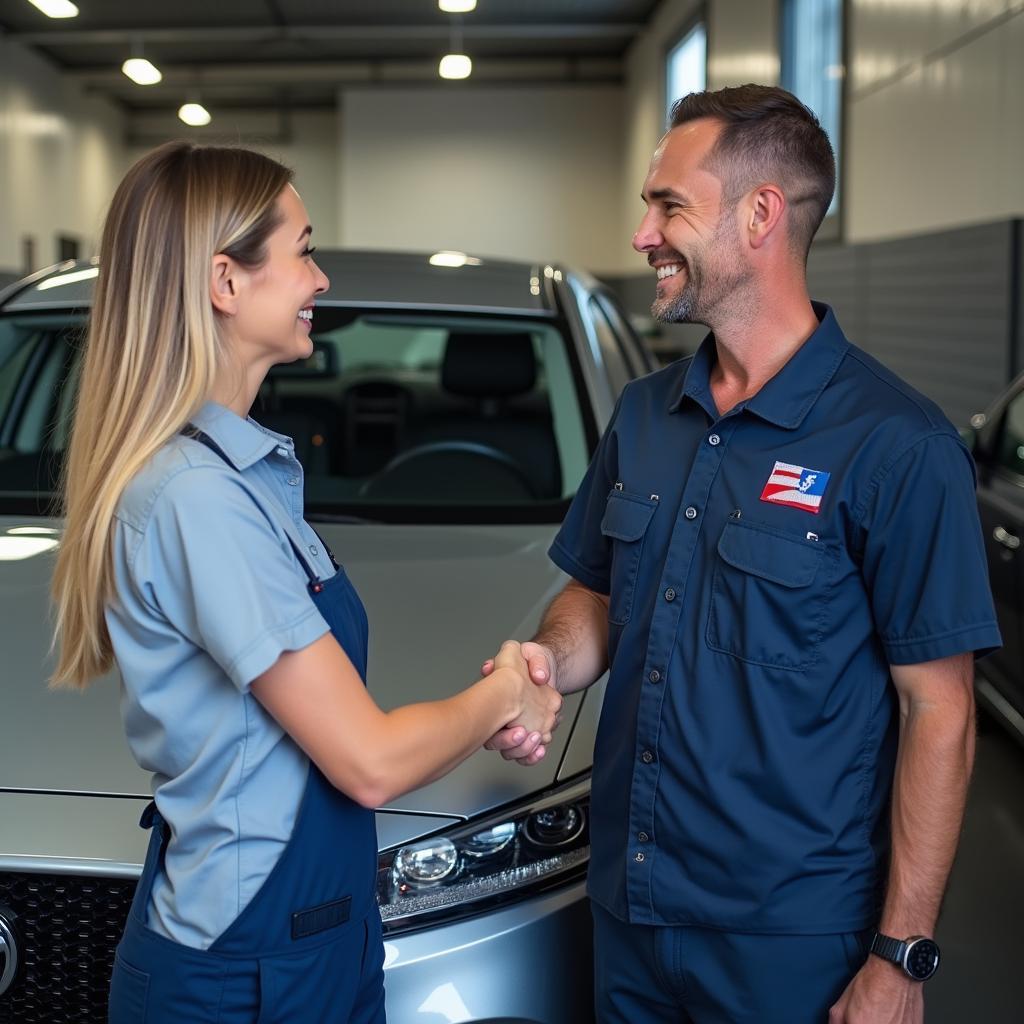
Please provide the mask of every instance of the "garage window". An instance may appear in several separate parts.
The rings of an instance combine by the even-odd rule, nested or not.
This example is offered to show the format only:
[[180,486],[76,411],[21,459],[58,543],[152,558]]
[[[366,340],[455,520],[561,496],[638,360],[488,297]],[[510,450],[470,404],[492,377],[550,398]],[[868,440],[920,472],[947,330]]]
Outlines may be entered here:
[[700,21],[690,27],[669,50],[666,57],[666,115],[670,113],[672,105],[679,99],[693,92],[703,91],[706,87],[707,42],[704,23]]
[[[831,141],[836,156],[837,172],[841,165],[844,64],[843,28],[844,14],[844,0],[781,0],[781,83],[815,113]],[[841,183],[838,176],[835,195],[819,237],[838,237],[839,228],[837,215]]]

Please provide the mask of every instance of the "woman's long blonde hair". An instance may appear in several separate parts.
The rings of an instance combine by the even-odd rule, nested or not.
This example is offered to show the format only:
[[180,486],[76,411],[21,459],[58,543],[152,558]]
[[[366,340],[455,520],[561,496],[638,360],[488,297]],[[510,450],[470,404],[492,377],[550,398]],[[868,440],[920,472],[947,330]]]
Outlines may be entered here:
[[66,523],[52,586],[59,657],[51,685],[82,688],[112,667],[113,653],[104,610],[115,594],[111,540],[115,510],[126,486],[145,463],[183,427],[208,398],[223,355],[210,295],[211,257],[223,252],[247,268],[257,268],[266,260],[266,240],[280,221],[276,200],[293,175],[286,167],[254,151],[173,142],[151,151],[131,168],[115,193],[102,233],[98,275],[61,494]]

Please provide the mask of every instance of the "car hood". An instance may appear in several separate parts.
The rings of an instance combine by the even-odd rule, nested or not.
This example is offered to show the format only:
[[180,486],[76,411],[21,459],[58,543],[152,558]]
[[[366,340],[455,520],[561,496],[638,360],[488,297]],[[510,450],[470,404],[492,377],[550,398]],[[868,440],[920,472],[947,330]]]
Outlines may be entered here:
[[[528,637],[565,579],[545,555],[556,528],[549,526],[406,526],[316,524],[343,564],[367,607],[370,623],[369,688],[382,708],[448,696],[478,678],[480,665],[507,637]],[[48,591],[54,550],[38,551],[47,535],[27,536],[25,531],[54,530],[51,540],[59,542],[59,521],[0,517],[0,629],[3,637],[2,710],[0,714],[0,791],[144,795],[149,792],[149,777],[133,761],[122,733],[117,676],[97,680],[83,694],[48,690],[45,682],[53,666]],[[543,763],[528,770],[492,754],[481,750],[448,776],[392,802],[390,810],[467,817],[536,792],[555,780],[580,700],[575,695],[566,701],[564,721]]]

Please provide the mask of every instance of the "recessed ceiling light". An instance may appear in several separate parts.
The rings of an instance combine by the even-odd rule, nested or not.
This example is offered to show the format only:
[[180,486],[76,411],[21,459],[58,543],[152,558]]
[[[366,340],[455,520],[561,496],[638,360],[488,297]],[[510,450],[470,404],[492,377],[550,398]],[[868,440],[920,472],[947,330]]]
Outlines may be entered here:
[[473,11],[476,7],[476,0],[438,0],[439,9],[443,12],[448,13],[467,13]]
[[448,54],[441,59],[439,66],[439,74],[442,78],[455,80],[468,78],[472,71],[472,62],[469,56],[462,54]]
[[178,114],[179,118],[186,124],[192,126],[205,126],[211,122],[211,116],[207,109],[199,103],[193,102],[183,104],[179,109]]
[[123,73],[137,84],[145,86],[159,83],[162,79],[162,74],[157,67],[147,59],[136,57],[125,60],[122,66]]
[[80,12],[76,5],[68,0],[29,0],[30,3],[48,17],[57,19],[70,18],[77,16]]

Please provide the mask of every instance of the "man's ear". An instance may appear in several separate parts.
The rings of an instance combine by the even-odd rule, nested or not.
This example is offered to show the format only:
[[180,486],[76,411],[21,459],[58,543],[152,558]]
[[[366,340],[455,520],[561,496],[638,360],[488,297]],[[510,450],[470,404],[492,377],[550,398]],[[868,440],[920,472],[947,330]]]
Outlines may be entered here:
[[763,247],[769,240],[783,230],[782,220],[787,204],[783,193],[778,186],[769,183],[760,186],[752,193],[750,211],[747,229],[751,246],[756,249]]
[[239,284],[237,273],[238,269],[233,260],[222,252],[214,255],[211,262],[210,293],[212,305],[217,312],[227,316],[232,316],[237,312]]

